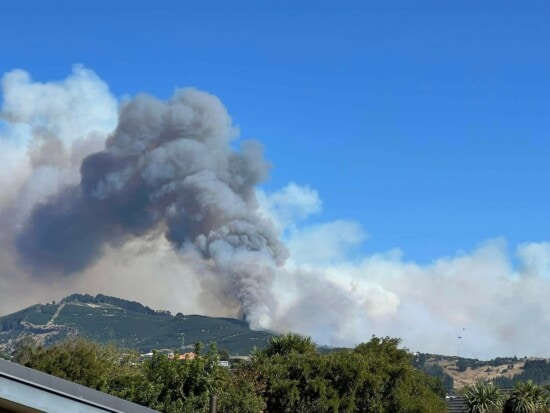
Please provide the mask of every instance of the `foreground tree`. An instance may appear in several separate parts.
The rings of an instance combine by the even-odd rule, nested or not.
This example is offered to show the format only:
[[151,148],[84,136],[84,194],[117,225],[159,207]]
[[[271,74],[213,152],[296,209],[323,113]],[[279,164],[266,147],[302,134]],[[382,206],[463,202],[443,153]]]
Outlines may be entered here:
[[269,356],[279,355],[284,356],[292,354],[290,353],[308,354],[312,354],[316,352],[316,346],[312,339],[295,333],[287,333],[287,334],[270,338],[266,347],[262,352],[264,355]]
[[283,351],[273,351],[274,346],[270,345],[264,350],[255,352],[249,369],[258,372],[259,388],[263,388],[263,394],[268,412],[392,412],[415,413],[429,412],[438,413],[446,410],[443,398],[444,390],[439,381],[413,368],[411,357],[407,351],[398,348],[399,340],[387,338],[373,338],[370,342],[359,345],[353,350],[341,350],[324,356],[312,350],[310,346],[305,346],[293,335],[278,338],[276,348],[287,349]]
[[530,380],[525,382],[516,383],[504,406],[503,413],[545,413],[550,412],[550,398],[548,390],[534,383],[534,382]]
[[[398,348],[399,339],[375,338],[350,350],[342,350],[323,355],[318,353],[312,339],[294,334],[273,338],[264,350],[256,350],[250,360],[230,370],[219,365],[219,356],[215,344],[204,354],[193,359],[181,361],[158,352],[145,362],[138,362],[134,353],[122,353],[113,347],[77,340],[73,340],[45,349],[30,341],[22,343],[14,359],[28,366],[129,400],[167,413],[207,412],[210,394],[218,395],[218,411],[222,413],[237,412],[241,413],[276,412],[314,413],[318,412],[421,413],[439,413],[445,411],[444,390],[441,382],[414,368],[409,352]],[[202,353],[198,344],[196,354]]]
[[114,346],[102,345],[81,339],[75,339],[66,341],[47,348],[37,345],[32,339],[28,338],[20,342],[16,349],[14,361],[26,366],[94,389],[124,397],[131,393],[133,388],[140,381],[141,373],[137,365],[138,353],[131,351],[122,353]]
[[[177,360],[177,353],[175,358],[169,358],[164,354],[156,352],[151,359],[142,364],[142,381],[140,385],[135,387],[135,392],[128,398],[132,401],[166,413],[197,412],[208,412],[210,394],[218,395],[218,412],[223,413],[230,412],[257,413],[263,409],[264,405],[263,400],[255,391],[253,381],[248,381],[248,377],[233,374],[226,368],[219,365],[219,356],[214,343],[205,355],[183,361]],[[200,346],[196,346],[196,354],[200,354]]]
[[468,413],[500,413],[502,408],[503,401],[503,397],[499,389],[492,383],[487,383],[479,381],[472,386],[466,386],[463,391]]

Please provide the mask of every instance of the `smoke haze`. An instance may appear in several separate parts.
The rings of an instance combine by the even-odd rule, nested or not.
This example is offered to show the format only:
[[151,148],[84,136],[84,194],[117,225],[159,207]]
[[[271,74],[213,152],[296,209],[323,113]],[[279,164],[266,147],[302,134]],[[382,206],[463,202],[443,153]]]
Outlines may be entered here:
[[213,95],[193,89],[177,90],[167,102],[144,94],[120,103],[112,96],[107,85],[91,71],[78,65],[63,82],[34,83],[26,72],[18,70],[5,74],[2,81],[3,97],[0,126],[0,295],[1,315],[40,301],[50,301],[74,292],[110,294],[139,301],[154,308],[211,315],[244,316],[252,326],[312,335],[320,344],[349,345],[369,339],[372,334],[400,337],[411,350],[485,358],[498,355],[548,355],[550,310],[544,303],[550,292],[550,243],[525,243],[515,248],[516,266],[504,239],[485,240],[476,250],[438,259],[426,266],[403,260],[399,249],[358,257],[355,253],[368,236],[357,222],[342,220],[309,225],[309,217],[322,211],[322,201],[314,189],[293,183],[273,193],[264,193],[259,187],[271,169],[258,142],[237,140],[239,133],[222,103]]

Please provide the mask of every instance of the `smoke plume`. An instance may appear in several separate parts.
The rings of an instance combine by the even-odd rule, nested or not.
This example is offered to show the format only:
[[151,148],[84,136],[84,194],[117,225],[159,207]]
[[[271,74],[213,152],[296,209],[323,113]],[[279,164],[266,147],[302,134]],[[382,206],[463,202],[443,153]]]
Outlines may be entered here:
[[287,251],[278,239],[270,222],[258,216],[254,189],[268,174],[268,165],[263,159],[261,146],[254,142],[244,142],[238,151],[231,148],[230,143],[236,132],[224,107],[217,98],[204,92],[190,89],[176,91],[169,101],[163,102],[147,95],[140,95],[122,105],[115,131],[107,138],[104,150],[90,154],[83,159],[80,169],[80,183],[67,185],[35,207],[16,238],[17,249],[23,261],[37,277],[73,274],[84,270],[102,257],[104,245],[120,246],[133,237],[142,237],[162,227],[166,237],[176,250],[197,252],[204,260],[212,262],[212,267],[226,285],[226,294],[238,300],[247,316],[255,321],[259,307],[269,309],[274,300],[269,294],[275,266],[283,264]]
[[0,125],[0,314],[40,301],[50,301],[74,292],[111,294],[139,301],[156,308],[213,315],[245,316],[252,326],[308,334],[322,344],[351,345],[368,339],[372,334],[402,337],[405,345],[414,350],[484,358],[499,355],[548,355],[550,309],[544,305],[550,292],[550,242],[529,242],[515,247],[516,266],[503,239],[486,240],[474,251],[443,257],[425,265],[404,261],[400,249],[361,256],[356,255],[368,235],[357,222],[342,220],[312,224],[309,217],[322,211],[322,201],[314,189],[293,183],[272,194],[258,188],[270,170],[258,142],[239,140],[238,132],[224,106],[215,96],[193,89],[179,90],[166,102],[144,94],[118,103],[102,80],[90,70],[77,66],[65,81],[34,83],[26,72],[18,70],[5,74],[2,81],[3,95]]

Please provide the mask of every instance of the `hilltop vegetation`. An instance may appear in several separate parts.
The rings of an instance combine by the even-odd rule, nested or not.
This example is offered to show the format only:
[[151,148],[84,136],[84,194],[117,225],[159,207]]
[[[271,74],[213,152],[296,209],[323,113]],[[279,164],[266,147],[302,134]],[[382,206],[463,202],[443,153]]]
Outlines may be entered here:
[[156,311],[139,303],[102,295],[95,296],[75,294],[65,298],[60,303],[37,304],[15,313],[0,318],[0,351],[11,353],[19,340],[28,335],[33,336],[40,344],[51,345],[70,337],[80,337],[106,344],[110,343],[122,347],[135,349],[144,352],[165,348],[181,348],[182,344],[188,349],[192,349],[195,342],[217,342],[219,346],[234,355],[241,354],[247,355],[255,347],[264,347],[272,334],[268,332],[251,330],[245,321],[228,318],[219,318],[196,315],[171,314],[167,311]]

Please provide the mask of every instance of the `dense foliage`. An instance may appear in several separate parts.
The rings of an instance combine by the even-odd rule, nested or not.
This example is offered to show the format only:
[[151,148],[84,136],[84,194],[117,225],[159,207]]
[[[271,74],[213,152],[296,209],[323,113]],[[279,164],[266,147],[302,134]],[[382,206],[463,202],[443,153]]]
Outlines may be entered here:
[[73,294],[60,301],[63,303],[69,303],[74,302],[98,304],[104,303],[112,305],[116,307],[139,313],[143,313],[151,315],[162,314],[167,313],[162,311],[156,311],[135,301],[130,301],[114,297],[101,294],[96,295],[95,297],[87,294]]
[[423,371],[429,375],[438,378],[443,384],[447,392],[452,392],[454,388],[454,379],[448,374],[445,371],[440,365],[433,363],[427,363],[427,361],[430,356],[429,354],[420,353],[416,353],[413,359],[413,366]]
[[508,395],[504,395],[493,383],[486,383],[479,381],[475,385],[466,387],[463,391],[463,395],[465,399],[468,413],[550,413],[550,392],[546,389],[530,381],[516,383],[514,387]]
[[20,343],[15,355],[16,362],[126,399],[167,413],[207,411],[210,394],[218,395],[218,411],[251,413],[264,412],[408,412],[413,413],[445,411],[444,389],[440,381],[414,368],[408,351],[397,348],[400,340],[387,338],[375,338],[352,349],[320,354],[311,339],[294,334],[289,334],[281,337],[273,337],[265,349],[255,351],[249,361],[229,369],[219,365],[219,354],[214,344],[205,352],[198,347],[194,351],[202,356],[190,360],[178,361],[158,352],[149,359],[138,363],[138,354],[81,340],[72,340],[47,348],[37,346],[30,339]]
[[28,367],[105,392],[118,393],[120,389],[123,396],[134,380],[140,373],[136,367],[140,355],[134,352],[120,352],[115,346],[107,346],[83,340],[70,340],[47,348],[39,346],[28,336],[18,344],[13,360]]
[[521,373],[517,374],[510,378],[502,376],[495,379],[494,382],[497,386],[502,388],[514,386],[515,383],[521,382],[525,382],[530,380],[536,383],[546,383],[550,382],[550,364],[547,360],[539,359],[535,359],[533,360],[526,360]]
[[525,382],[517,382],[504,405],[503,413],[546,413],[550,412],[550,396],[547,390],[529,380]]
[[503,396],[499,389],[493,383],[486,383],[479,381],[475,385],[466,387],[463,391],[463,395],[465,399],[468,413],[498,413],[502,411]]
[[[259,373],[259,380],[264,389],[263,394],[269,412],[438,412],[446,410],[443,400],[444,389],[439,381],[426,375],[413,367],[409,353],[398,348],[399,340],[387,338],[374,338],[367,343],[360,344],[354,350],[343,350],[323,355],[316,352],[313,347],[296,339],[296,335],[289,335],[274,340],[266,349],[255,353],[248,368]],[[284,352],[273,351],[273,347],[283,347],[277,342],[286,340],[293,341],[298,346],[294,349],[285,348]]]

